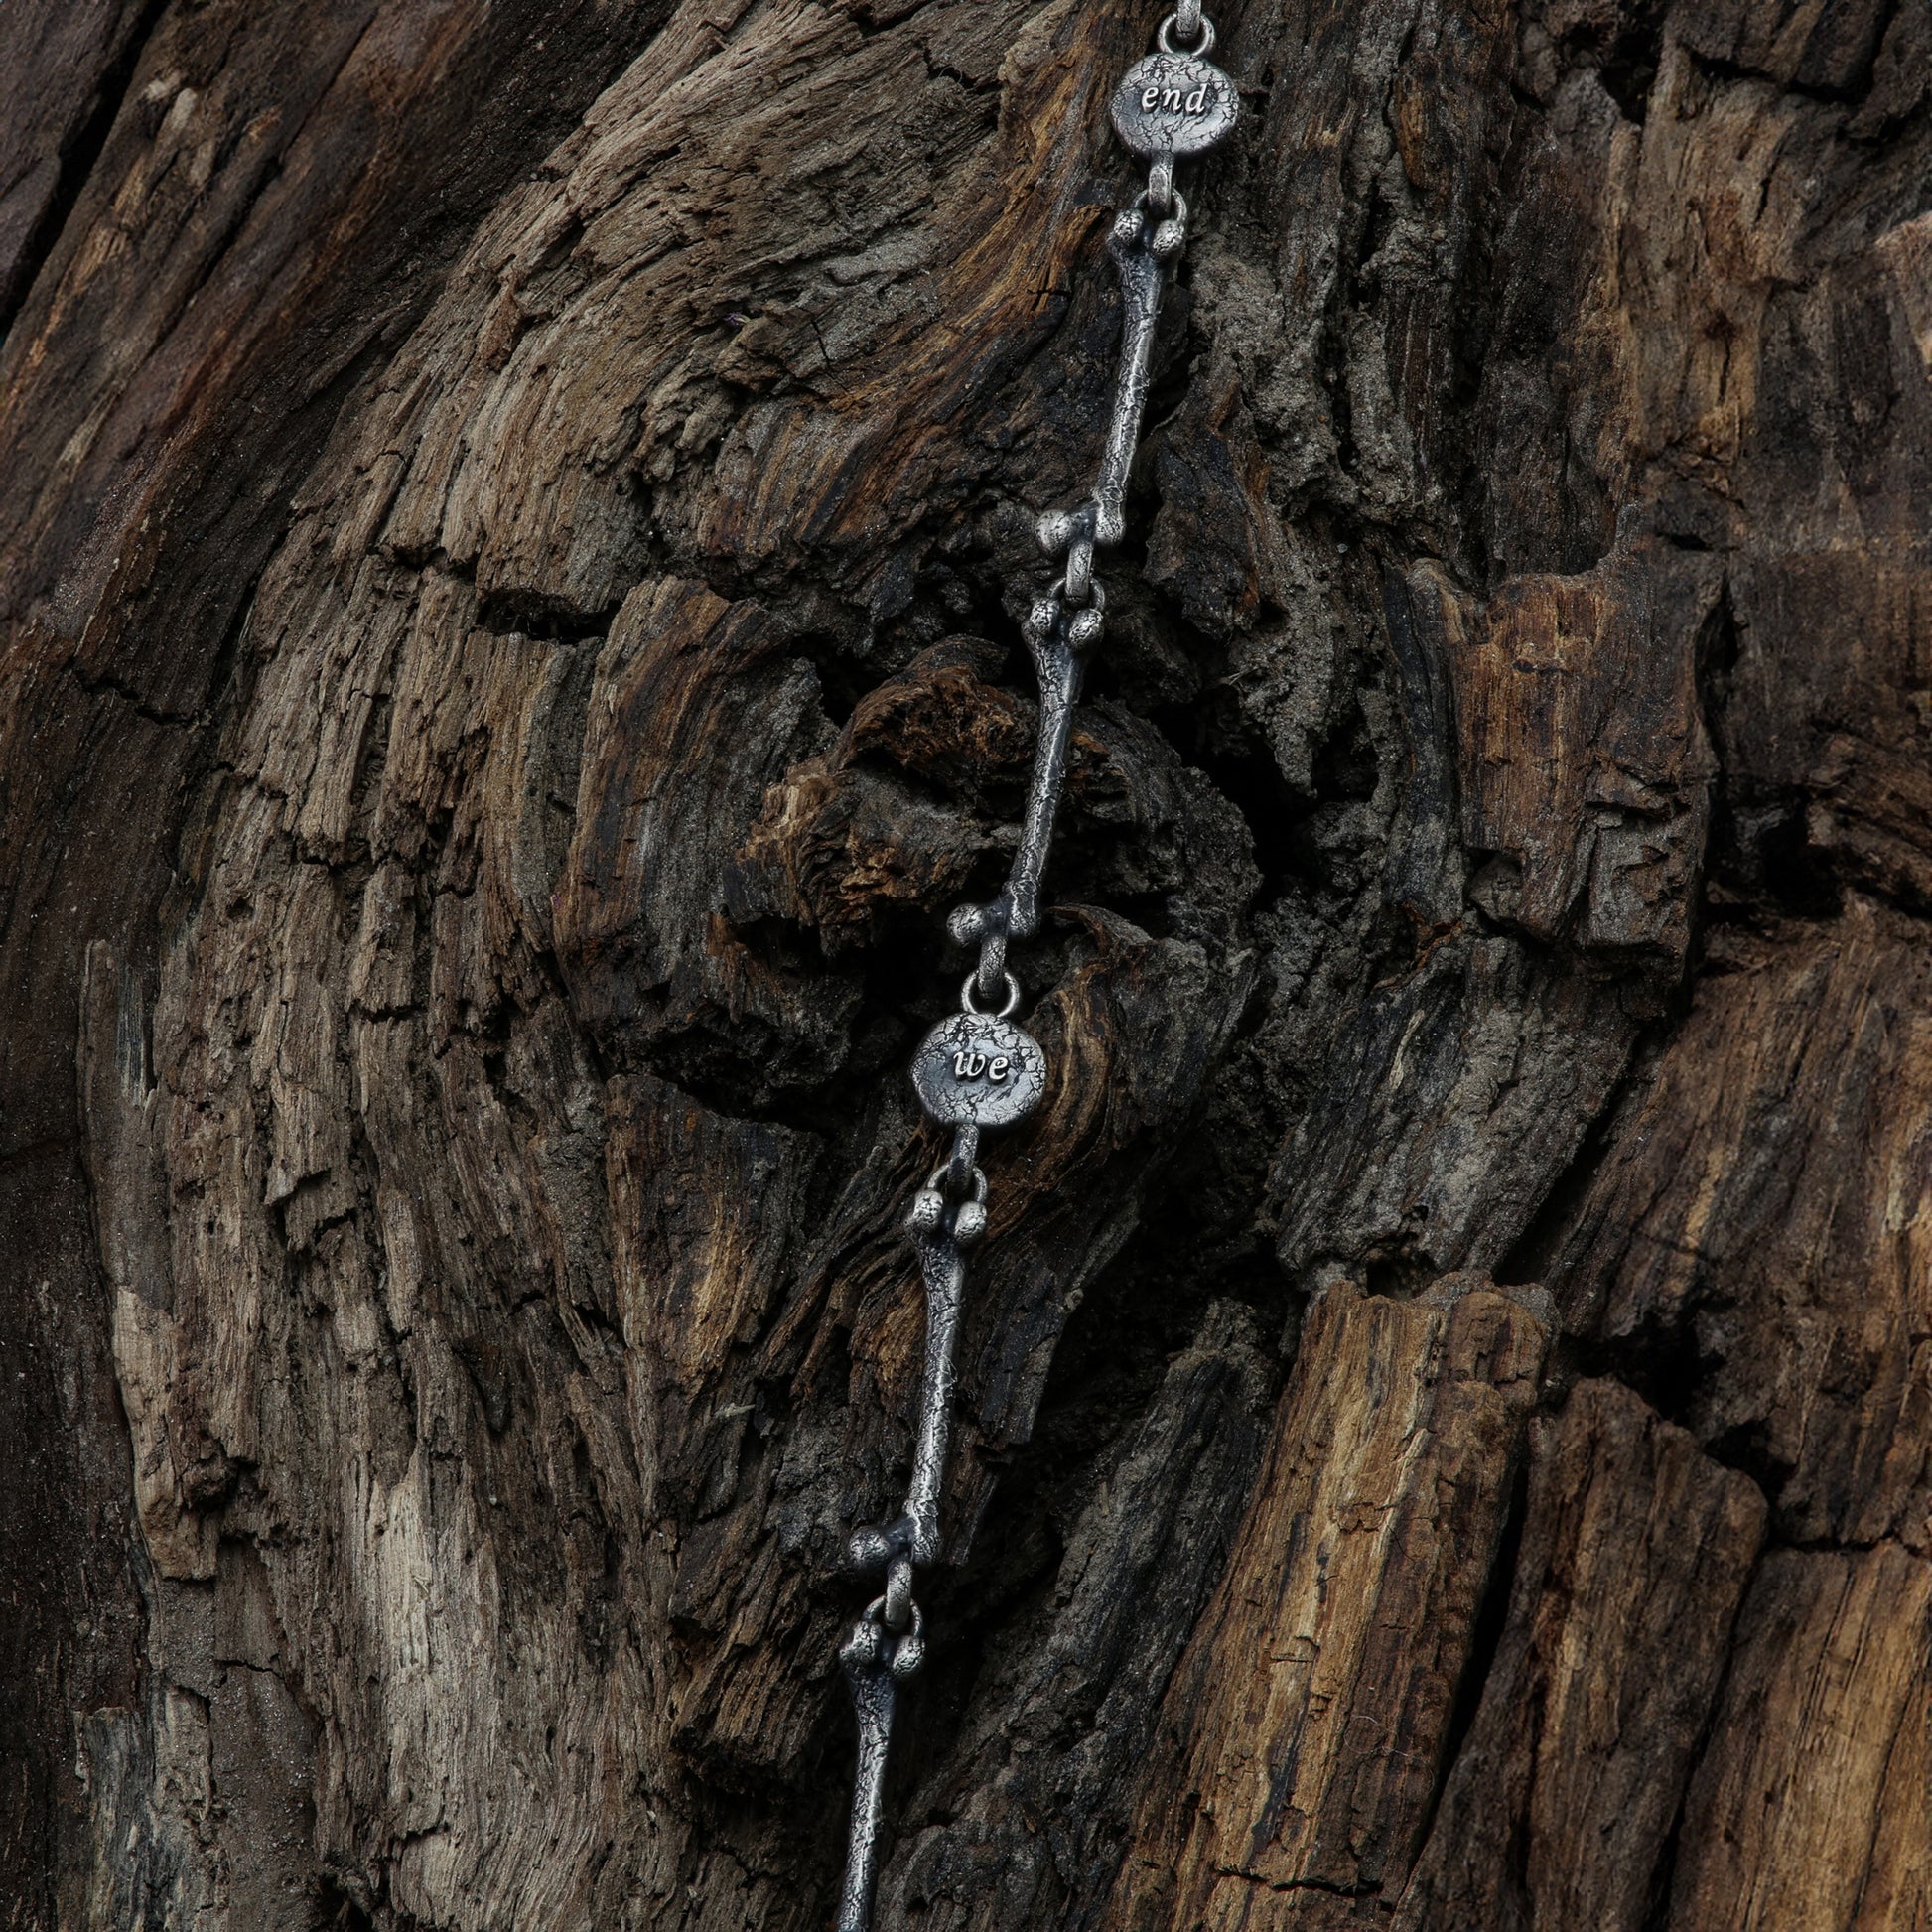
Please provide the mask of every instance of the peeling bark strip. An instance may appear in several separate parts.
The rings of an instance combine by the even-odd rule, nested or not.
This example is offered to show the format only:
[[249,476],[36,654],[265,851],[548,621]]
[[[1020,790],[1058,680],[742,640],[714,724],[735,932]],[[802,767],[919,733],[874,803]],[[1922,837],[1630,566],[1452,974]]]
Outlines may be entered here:
[[[1119,312],[1099,240],[1131,178],[1105,100],[1157,14],[1050,0],[4,0],[0,57],[20,103],[0,142],[0,1926],[96,1932],[810,1932],[829,1911],[852,1739],[833,1670],[844,1535],[901,1488],[921,1336],[900,1204],[934,1163],[901,1069],[967,964],[932,951],[932,916],[1005,872],[1037,724],[1003,588],[1037,568],[1033,515],[1078,492],[1104,435]],[[1216,14],[1241,127],[1188,192],[1195,272],[1168,307],[1104,655],[1079,712],[1029,1024],[1056,1070],[1038,1113],[994,1156],[996,1216],[965,1316],[932,1671],[905,1708],[881,1932],[1375,1925],[1407,1932],[1921,1932],[1932,1909],[1932,12],[1889,0],[1252,0]]]

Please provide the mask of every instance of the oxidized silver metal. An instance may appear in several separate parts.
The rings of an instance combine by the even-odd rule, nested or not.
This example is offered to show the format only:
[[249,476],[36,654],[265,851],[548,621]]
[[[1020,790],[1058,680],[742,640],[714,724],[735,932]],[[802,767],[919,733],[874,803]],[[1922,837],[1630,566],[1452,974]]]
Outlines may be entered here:
[[1197,0],[1180,0],[1156,37],[1160,51],[1135,67],[1112,98],[1112,120],[1125,145],[1151,161],[1146,189],[1116,220],[1108,245],[1122,285],[1123,330],[1114,405],[1093,493],[1076,507],[1040,518],[1039,541],[1063,569],[1023,625],[1041,693],[1035,764],[1018,848],[1006,885],[990,902],[959,907],[948,922],[955,940],[980,949],[962,992],[962,1012],[929,1033],[914,1058],[911,1078],[926,1114],[955,1130],[950,1154],[915,1196],[905,1222],[924,1286],[926,1333],[910,1480],[899,1516],[854,1532],[848,1550],[856,1568],[885,1575],[885,1585],[840,1652],[859,1722],[860,1751],[838,1932],[869,1932],[880,1858],[884,1787],[898,1684],[923,1662],[923,1627],[912,1594],[914,1569],[937,1562],[966,1250],[986,1233],[987,1178],[977,1163],[981,1132],[1015,1124],[1037,1106],[1046,1084],[1046,1058],[1035,1039],[1009,1022],[1021,995],[1007,964],[1008,944],[1036,930],[1039,893],[1064,782],[1067,749],[1085,658],[1104,633],[1106,595],[1093,570],[1095,549],[1119,542],[1125,532],[1125,497],[1147,398],[1153,340],[1169,266],[1184,246],[1188,209],[1173,181],[1175,158],[1203,151],[1231,131],[1240,110],[1233,82],[1207,60],[1215,35]]
[[[968,976],[962,987],[961,1004],[963,1012],[977,1018],[984,1018],[987,1012],[975,1003],[979,987],[979,975],[977,970]],[[1017,979],[1008,971],[1004,976],[1007,998],[996,1017],[1003,1021],[1009,1019],[1018,1008],[1021,998],[1021,991]]]
[[926,1336],[918,1430],[903,1516],[905,1551],[915,1565],[927,1566],[937,1561],[941,1552],[939,1505],[945,1470],[955,1373],[954,1349],[966,1279],[961,1244],[950,1229],[936,1236],[911,1235],[925,1291]]
[[915,1606],[910,1608],[909,1626],[901,1635],[887,1627],[885,1597],[879,1598],[868,1609],[842,1647],[839,1657],[852,1693],[859,1724],[860,1740],[847,1868],[838,1923],[840,1932],[864,1932],[870,1922],[876,1881],[885,1782],[898,1681],[915,1673],[923,1662],[923,1627]]
[[1150,158],[1165,154],[1182,156],[1203,152],[1225,138],[1239,117],[1239,99],[1232,80],[1219,69],[1195,54],[1158,52],[1138,64],[1121,82],[1110,102],[1113,124],[1123,143],[1137,154]]
[[973,1122],[985,1129],[1014,1125],[1034,1110],[1044,1091],[1046,1068],[1042,1051],[1028,1035],[999,1018],[963,1013],[937,1026],[921,1044],[912,1064],[912,1078],[920,1103],[931,1118],[947,1127]]

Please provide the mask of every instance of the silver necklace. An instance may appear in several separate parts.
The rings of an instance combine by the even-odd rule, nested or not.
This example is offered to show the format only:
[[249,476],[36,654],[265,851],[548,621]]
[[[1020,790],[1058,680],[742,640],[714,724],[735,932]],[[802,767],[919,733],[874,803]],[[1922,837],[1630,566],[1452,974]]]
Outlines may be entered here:
[[924,1282],[926,1334],[911,1479],[900,1516],[853,1535],[849,1552],[856,1568],[884,1576],[884,1588],[865,1610],[839,1653],[858,1717],[859,1753],[838,1932],[869,1932],[877,1877],[887,1764],[899,1682],[918,1672],[924,1660],[923,1618],[912,1592],[914,1572],[941,1557],[939,1513],[954,1380],[954,1345],[965,1281],[964,1253],[985,1232],[987,1180],[977,1162],[981,1133],[1013,1125],[1032,1112],[1044,1092],[1048,1067],[1039,1044],[1012,1022],[1022,991],[1008,964],[1008,948],[1037,926],[1037,897],[1062,788],[1069,727],[1086,654],[1103,634],[1106,598],[1093,569],[1095,549],[1118,543],[1125,531],[1125,493],[1147,394],[1151,349],[1168,271],[1184,246],[1188,207],[1173,181],[1176,159],[1207,150],[1232,130],[1240,110],[1233,82],[1207,60],[1216,37],[1197,0],[1181,0],[1157,31],[1157,51],[1130,69],[1111,98],[1112,123],[1125,146],[1151,163],[1146,187],[1115,220],[1108,245],[1121,278],[1123,333],[1113,411],[1095,488],[1077,508],[1044,514],[1037,525],[1041,547],[1064,568],[1031,612],[1022,630],[1036,670],[1041,703],[1035,757],[1018,853],[1004,890],[989,903],[959,907],[947,922],[955,941],[979,947],[979,962],[962,987],[960,1012],[928,1033],[912,1061],[913,1084],[926,1115],[954,1132],[951,1153],[915,1196],[906,1224]]

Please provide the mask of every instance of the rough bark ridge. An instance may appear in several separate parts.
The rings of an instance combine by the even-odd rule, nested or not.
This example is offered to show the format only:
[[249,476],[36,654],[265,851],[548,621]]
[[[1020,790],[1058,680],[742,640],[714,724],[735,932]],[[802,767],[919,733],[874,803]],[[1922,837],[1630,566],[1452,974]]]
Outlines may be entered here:
[[[1103,105],[1156,14],[1051,0],[12,0],[0,48],[30,106],[0,131],[0,820],[6,1508],[0,1897],[9,1927],[802,1929],[825,1920],[851,1745],[833,1648],[859,1597],[838,1550],[901,1479],[921,1319],[898,1215],[937,1152],[901,1069],[958,981],[939,915],[1001,871],[1035,729],[1015,621],[1038,581],[1030,516],[1081,490],[1105,416],[1117,312],[1100,236],[1129,184]],[[1920,0],[1244,0],[1218,13],[1244,126],[1197,182],[1190,265],[1165,320],[1131,546],[1108,567],[1111,632],[1079,720],[1048,933],[1023,965],[1055,1079],[1041,1117],[991,1156],[993,1225],[971,1291],[932,1665],[906,1716],[881,1923],[925,1932],[1376,1926],[1418,1932],[1923,1932],[1932,1913],[1932,18]]]

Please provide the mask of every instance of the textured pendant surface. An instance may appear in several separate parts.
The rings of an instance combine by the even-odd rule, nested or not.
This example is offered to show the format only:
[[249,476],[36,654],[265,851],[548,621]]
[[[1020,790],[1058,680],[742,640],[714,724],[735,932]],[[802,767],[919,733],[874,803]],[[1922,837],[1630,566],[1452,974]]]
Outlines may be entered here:
[[1231,78],[1218,68],[1197,56],[1161,52],[1144,59],[1129,71],[1111,98],[1113,124],[1125,146],[1142,156],[1194,154],[1212,147],[1232,129],[1239,115],[1239,99]]
[[1030,1035],[1002,1019],[963,1012],[935,1027],[922,1043],[912,1063],[912,1081],[927,1115],[943,1125],[995,1128],[1013,1124],[1033,1111],[1044,1091],[1046,1065],[1043,1051]]

